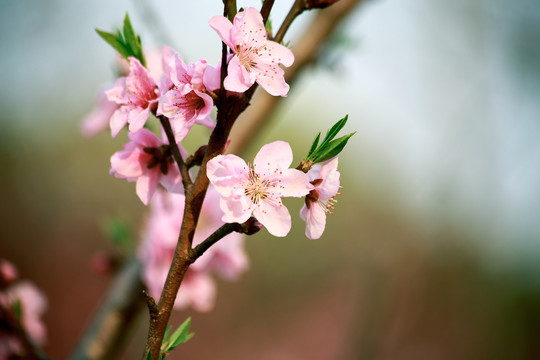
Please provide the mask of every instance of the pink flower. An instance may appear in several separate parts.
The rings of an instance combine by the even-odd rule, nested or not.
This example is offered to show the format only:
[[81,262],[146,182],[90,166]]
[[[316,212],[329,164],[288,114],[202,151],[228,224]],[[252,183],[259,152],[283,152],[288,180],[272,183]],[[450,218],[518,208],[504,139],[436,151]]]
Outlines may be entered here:
[[136,133],[129,133],[130,142],[126,143],[123,151],[116,152],[111,158],[111,168],[110,173],[115,175],[118,178],[122,178],[130,181],[136,181],[136,193],[144,204],[148,205],[159,183],[160,183],[168,190],[174,192],[183,192],[181,177],[177,166],[173,159],[168,144],[163,142],[153,133],[146,129],[142,129]]
[[270,94],[276,96],[286,96],[289,90],[289,86],[284,79],[284,72],[279,66],[279,62],[287,67],[291,66],[294,60],[294,54],[286,47],[267,39],[265,27],[263,23],[261,14],[254,7],[249,7],[237,14],[234,19],[234,26],[225,16],[215,16],[210,19],[209,24],[218,34],[224,43],[230,47],[234,54],[228,65],[228,74],[224,82],[225,89],[237,92],[244,92],[256,82]]
[[109,100],[119,105],[119,108],[115,111],[110,119],[110,124],[112,136],[115,137],[124,126],[129,122],[129,131],[135,133],[143,128],[151,112],[157,105],[159,92],[156,82],[149,72],[136,58],[130,57],[130,71],[128,76],[119,78],[111,89],[105,92]]
[[265,226],[272,235],[279,236],[285,236],[291,228],[291,217],[286,207],[282,205],[281,197],[301,197],[309,193],[313,186],[309,182],[308,175],[298,170],[288,168],[292,162],[293,158],[292,150],[287,142],[277,141],[261,147],[252,164],[247,164],[240,158],[234,155],[219,155],[208,162],[207,167],[207,176],[221,196],[220,206],[224,214],[222,220],[228,223],[238,222],[243,223],[253,214],[261,224]]
[[109,125],[112,114],[120,107],[117,103],[109,100],[106,94],[106,90],[102,88],[98,94],[97,105],[95,109],[82,120],[81,127],[81,132],[85,137],[90,138],[107,129]]
[[206,126],[212,130],[215,126],[210,118],[210,114],[214,105],[211,96],[206,93],[207,89],[211,91],[218,88],[220,79],[219,74],[219,70],[207,65],[205,60],[199,60],[195,63],[191,63],[186,66],[178,54],[174,52],[168,47],[164,47],[163,54],[163,59],[165,72],[161,84],[169,89],[160,99],[157,111],[157,115],[164,115],[171,119],[177,141],[181,141],[187,134],[195,122]]
[[[47,339],[46,329],[41,319],[43,314],[47,308],[47,300],[44,294],[32,283],[28,281],[17,281],[17,269],[9,262],[4,260],[0,260],[0,307],[3,307],[2,311],[8,311],[12,312],[16,303],[20,304],[20,318],[22,326],[33,341],[38,345],[43,345]],[[12,354],[23,355],[23,348],[18,338],[12,333],[13,329],[12,330],[6,322],[5,326],[0,326],[0,359],[9,359]]]
[[[143,264],[143,279],[148,287],[150,294],[156,298],[160,296],[174,253],[181,225],[181,221],[184,208],[185,197],[180,194],[173,194],[157,191],[151,204],[151,212],[147,222],[142,244],[139,250],[139,256]],[[185,276],[175,302],[175,308],[183,308],[190,306],[199,311],[208,311],[213,308],[216,294],[216,284],[211,273],[216,272],[228,280],[234,280],[247,269],[248,261],[243,248],[244,235],[237,233],[232,233],[215,244],[190,266]],[[204,201],[199,223],[194,238],[194,245],[199,244],[216,230],[225,223],[221,219],[222,215],[218,205],[219,196],[213,187],[209,187]]]
[[311,182],[315,187],[305,199],[305,204],[300,211],[300,216],[306,223],[305,235],[310,239],[316,239],[320,238],[325,228],[326,220],[326,213],[330,212],[334,205],[334,197],[338,192],[340,185],[340,174],[337,170],[338,160],[337,156],[321,164],[317,164],[312,166],[308,173]]

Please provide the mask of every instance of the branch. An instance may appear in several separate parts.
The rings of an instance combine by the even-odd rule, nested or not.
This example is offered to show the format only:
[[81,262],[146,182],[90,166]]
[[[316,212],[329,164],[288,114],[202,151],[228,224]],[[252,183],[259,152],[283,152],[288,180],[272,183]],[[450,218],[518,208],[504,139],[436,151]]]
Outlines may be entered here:
[[163,128],[166,134],[173,157],[178,165],[180,173],[182,177],[182,182],[184,187],[184,191],[187,192],[192,184],[188,169],[184,162],[176,141],[174,133],[171,126],[168,118],[162,115],[158,117]]
[[263,23],[266,27],[266,23],[268,19],[271,9],[274,3],[274,0],[264,0],[260,13],[261,13],[263,21]]
[[[338,26],[363,0],[340,0],[340,1],[324,10],[318,12],[316,16],[297,41],[292,49],[295,57],[295,61],[291,67],[285,70],[285,79],[288,84],[292,85],[302,72],[306,68],[316,60],[316,56],[319,50],[332,35]],[[227,149],[227,153],[241,154],[256,138],[253,134],[262,134],[262,128],[270,121],[277,107],[284,98],[272,96],[264,92],[260,92],[252,99],[255,105],[246,110],[238,120],[235,127],[231,133],[231,142]]]
[[190,251],[190,256],[194,261],[204,254],[204,252],[210,248],[213,245],[226,236],[233,232],[237,232],[242,233],[248,235],[252,235],[256,233],[261,229],[261,225],[254,217],[250,217],[247,221],[242,224],[236,223],[227,223],[223,225],[213,233],[206,239]]
[[[124,268],[117,276],[106,297],[98,316],[94,318],[94,322],[85,336],[81,345],[95,342],[100,343],[99,339],[101,331],[126,339],[130,334],[124,330],[128,324],[132,324],[134,318],[127,312],[120,312],[116,306],[107,305],[119,294],[119,289],[137,287],[137,291],[131,292],[132,296],[126,298],[126,306],[136,307],[139,311],[144,308],[144,302],[141,296],[143,286],[140,282],[140,263],[137,272],[129,271],[128,267]],[[363,0],[340,0],[338,3],[319,13],[301,37],[298,43],[293,49],[295,56],[295,62],[286,72],[286,80],[289,84],[293,83],[303,69],[313,61],[318,50],[323,44],[346,15],[351,12],[356,5]],[[235,111],[228,108],[234,95],[225,91],[222,86],[222,91],[219,95],[222,102],[215,102],[218,109],[218,123],[224,124],[228,122],[239,122],[231,134],[233,140],[228,148],[228,152],[241,153],[256,139],[254,135],[271,117],[282,98],[271,96],[263,92],[259,93],[253,101],[255,105],[246,111],[244,115],[237,120],[230,120]],[[212,147],[208,150],[201,164],[202,171],[206,179],[206,164],[208,160],[222,151],[230,131],[225,131],[226,126],[219,125],[213,133]],[[205,194],[208,184],[197,178],[193,184],[195,199]],[[106,346],[112,347],[108,351],[118,352],[125,341],[107,342]],[[254,90],[250,89],[240,98],[244,104],[244,108],[250,100]],[[193,208],[189,212],[193,214],[198,205],[186,202],[187,207]],[[118,321],[110,324],[103,324],[113,315]],[[227,47],[223,47],[225,53],[223,57],[226,62]],[[188,258],[190,249],[186,248],[185,258]],[[158,350],[162,341],[158,340]],[[192,225],[195,218],[189,220]],[[220,138],[217,143],[215,137]]]
[[281,43],[283,39],[285,34],[293,22],[306,8],[304,0],[295,0],[295,2],[284,20],[277,33],[273,40],[278,43]]
[[126,262],[109,287],[109,292],[96,314],[92,317],[92,321],[70,359],[87,359],[92,360],[117,358],[120,350],[130,337],[137,322],[137,317],[144,304],[141,294],[144,286],[140,278],[141,262],[132,255]]
[[[35,343],[30,337],[24,327],[11,310],[5,306],[1,301],[0,304],[0,324],[2,332],[7,331],[8,334],[19,340],[23,353],[22,357],[15,357],[18,359],[27,359],[48,360],[50,359]],[[1,338],[0,341],[4,341]]]

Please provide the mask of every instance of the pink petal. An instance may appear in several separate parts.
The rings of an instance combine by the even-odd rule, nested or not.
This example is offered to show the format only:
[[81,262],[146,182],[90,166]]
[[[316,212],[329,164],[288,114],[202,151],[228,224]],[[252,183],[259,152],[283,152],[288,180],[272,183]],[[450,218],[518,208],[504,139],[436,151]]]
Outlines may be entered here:
[[219,88],[220,86],[220,67],[207,66],[204,75],[204,81],[203,81],[205,86],[207,90],[213,91]]
[[255,208],[253,212],[254,215],[260,223],[264,225],[270,233],[275,236],[282,237],[286,236],[290,230],[291,226],[291,217],[289,212],[285,206],[280,202],[277,204],[262,200]]
[[255,78],[251,78],[250,74],[240,62],[237,56],[233,56],[228,65],[228,74],[224,81],[224,85],[225,89],[231,91],[240,93],[244,92],[252,86],[255,82]]
[[338,164],[338,158],[337,156],[321,164],[318,168],[313,167],[308,173],[315,169],[315,171],[318,169],[319,170],[316,178],[324,179],[323,181],[316,189],[319,194],[319,198],[324,201],[328,200],[332,197],[339,191],[340,181],[340,174],[337,170]]
[[178,167],[176,163],[169,164],[169,166],[167,175],[162,175],[160,181],[160,182],[169,192],[183,194],[184,190],[181,176],[179,172]]
[[232,43],[230,37],[230,32],[233,27],[232,23],[228,19],[223,16],[218,15],[213,17],[209,20],[209,24],[218,34],[224,43],[232,49],[234,49],[236,44]]
[[265,145],[261,148],[255,157],[253,164],[254,164],[255,170],[258,174],[267,173],[273,173],[277,169],[287,169],[293,161],[293,154],[289,144],[283,141],[276,141]]
[[159,138],[151,131],[144,128],[136,133],[129,133],[128,135],[131,140],[140,147],[158,147],[163,144]]
[[134,150],[126,150],[117,152],[113,154],[110,160],[111,164],[111,172],[117,177],[121,178],[125,178],[129,180],[133,180],[140,176],[144,173],[144,165],[141,156],[144,156],[144,154],[139,148]]
[[126,79],[125,77],[121,77],[116,80],[114,86],[110,89],[105,92],[105,94],[108,100],[114,102],[118,104],[122,104],[123,100],[123,96],[126,86]]
[[340,181],[340,174],[338,171],[334,171],[326,177],[321,185],[316,188],[318,193],[321,200],[325,201],[333,197],[339,191]]
[[129,127],[129,131],[134,133],[142,129],[144,126],[150,114],[150,109],[148,108],[143,109],[138,107],[129,112],[128,122],[130,123]]
[[268,41],[266,44],[268,52],[272,54],[272,58],[276,59],[277,61],[287,67],[291,66],[294,61],[294,55],[292,51],[288,48],[276,42],[272,41]]
[[262,66],[268,70],[268,72],[260,71],[256,73],[256,82],[266,91],[270,94],[274,96],[281,96],[285,97],[288,93],[290,86],[285,82],[284,75],[284,71],[279,66],[275,65],[276,66]]
[[[98,102],[96,106],[93,111],[84,118],[81,124],[81,132],[85,137],[89,138],[94,136],[105,130],[110,123],[110,120],[115,111],[118,109],[118,104],[112,101],[108,100],[105,91],[100,91],[98,98]],[[122,127],[126,124],[124,123]]]
[[253,42],[259,41],[264,43],[266,40],[266,31],[263,23],[262,16],[258,10],[253,7],[248,7],[242,12],[238,13],[235,17],[234,22],[234,26],[241,29],[244,33],[247,38]]
[[230,197],[234,189],[234,186],[240,184],[245,177],[246,172],[248,171],[246,163],[242,159],[235,155],[219,155],[207,162],[207,176],[221,196]]
[[313,240],[320,238],[325,229],[326,219],[326,213],[324,208],[317,202],[311,202],[309,210],[305,204],[300,211],[300,216],[306,223],[306,227],[305,234],[308,238]]
[[310,184],[308,175],[299,170],[293,169],[286,169],[282,171],[282,176],[280,185],[283,187],[280,190],[281,196],[286,197],[302,197],[308,194],[314,187]]
[[204,75],[207,64],[205,60],[200,59],[196,62],[192,64],[190,64],[190,66],[193,70],[191,74],[191,83],[193,90],[195,90],[200,91],[202,88]]
[[110,123],[111,135],[113,138],[117,136],[121,129],[127,124],[128,120],[129,113],[125,112],[123,108],[118,108],[113,114],[110,119]]
[[159,168],[154,168],[146,172],[138,178],[136,185],[136,192],[139,197],[143,203],[143,204],[148,205],[157,187],[159,180],[160,175]]
[[223,212],[222,221],[229,223],[242,223],[246,221],[250,217],[252,212],[250,206],[251,205],[244,196],[238,197],[220,197],[220,208]]

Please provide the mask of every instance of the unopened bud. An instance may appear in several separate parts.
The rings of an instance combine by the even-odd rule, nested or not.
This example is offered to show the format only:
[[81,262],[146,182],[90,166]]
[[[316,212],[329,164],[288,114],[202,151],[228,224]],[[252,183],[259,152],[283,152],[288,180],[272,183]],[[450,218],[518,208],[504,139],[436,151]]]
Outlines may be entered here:
[[205,155],[207,149],[207,145],[202,145],[204,146],[199,147],[197,151],[192,155],[188,157],[186,161],[186,165],[188,168],[194,166],[200,166]]
[[256,218],[252,216],[247,221],[242,224],[241,223],[241,228],[239,232],[248,235],[252,235],[258,232],[262,228],[262,224],[258,222]]

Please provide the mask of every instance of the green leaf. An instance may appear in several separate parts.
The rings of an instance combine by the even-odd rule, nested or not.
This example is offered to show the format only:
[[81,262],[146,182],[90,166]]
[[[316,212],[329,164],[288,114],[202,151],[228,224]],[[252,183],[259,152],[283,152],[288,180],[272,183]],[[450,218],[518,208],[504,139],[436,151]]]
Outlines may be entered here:
[[23,309],[21,301],[18,298],[11,306],[13,313],[16,319],[21,323],[22,323],[23,317]]
[[307,158],[316,150],[319,140],[321,133],[322,132],[319,132],[314,140],[308,153],[306,157]]
[[134,238],[132,231],[133,226],[128,220],[118,216],[108,218],[103,221],[101,227],[103,232],[111,241],[115,246],[121,249],[129,250],[133,244],[132,241]]
[[151,351],[149,350],[146,357],[146,360],[151,360],[152,356],[151,355]]
[[165,344],[169,341],[167,340],[170,332],[172,328],[171,326],[167,326],[166,331],[165,331],[162,343],[163,346]]
[[167,351],[171,350],[184,343],[188,341],[194,334],[192,333],[188,334],[190,326],[191,320],[191,318],[187,318],[185,322],[181,324],[178,328],[171,336],[169,340],[169,348]]
[[130,56],[130,51],[126,47],[121,36],[122,35],[117,35],[110,33],[97,29],[95,29],[98,34],[103,39],[117,51],[124,57],[126,58]]
[[339,132],[345,125],[348,119],[348,115],[346,115],[346,116],[337,122],[328,130],[326,135],[322,143],[321,142],[321,147],[322,147],[327,144],[331,142],[330,141],[334,139],[335,137]]
[[131,55],[135,57],[140,61],[143,66],[145,66],[145,60],[143,55],[140,37],[136,35],[130,20],[128,13],[126,13],[124,20],[123,33],[126,44],[130,51]]
[[323,147],[321,146],[312,156],[314,163],[322,162],[330,159],[336,156],[342,151],[346,144],[349,138],[357,132],[354,132],[334,140],[329,143]]

